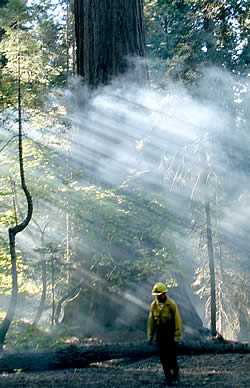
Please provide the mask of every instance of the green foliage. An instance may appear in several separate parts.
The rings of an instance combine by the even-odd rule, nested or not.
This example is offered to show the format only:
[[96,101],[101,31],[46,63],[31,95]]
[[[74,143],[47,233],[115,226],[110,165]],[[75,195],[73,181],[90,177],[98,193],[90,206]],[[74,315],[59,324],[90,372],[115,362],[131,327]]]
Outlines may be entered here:
[[65,65],[66,61],[64,44],[61,36],[64,26],[58,26],[54,24],[52,19],[48,15],[48,10],[41,8],[38,10],[36,6],[26,7],[26,1],[16,0],[10,0],[6,6],[1,12],[0,24],[4,31],[0,45],[0,55],[3,59],[0,68],[1,81],[0,82],[0,110],[15,107],[17,103],[17,92],[18,68],[17,64],[20,60],[20,76],[22,96],[22,105],[25,110],[34,116],[37,116],[41,108],[50,88],[58,84],[58,80],[61,84],[65,81]]
[[69,343],[71,337],[64,333],[52,334],[45,330],[24,321],[18,320],[13,321],[9,331],[6,337],[5,350],[18,350],[18,349],[31,351],[34,350],[39,350],[39,351],[51,349],[52,350],[57,349],[65,345],[66,341]]
[[30,110],[35,109],[41,106],[41,98],[51,83],[51,79],[60,73],[60,68],[55,69],[50,63],[47,63],[47,58],[41,54],[42,52],[42,42],[37,40],[34,35],[33,31],[25,30],[14,30],[11,28],[6,30],[4,37],[0,44],[0,51],[8,63],[1,70],[1,84],[0,105],[4,108],[8,108],[17,105],[17,81],[18,77],[17,72],[18,70],[17,61],[20,57],[21,73],[22,103],[23,107]]
[[170,213],[165,204],[152,198],[147,198],[144,192],[136,191],[131,192],[124,188],[110,190],[97,188],[93,186],[82,191],[84,207],[79,215],[79,223],[83,228],[80,232],[81,238],[87,248],[95,252],[89,263],[83,264],[97,273],[99,277],[106,280],[109,287],[114,288],[128,285],[163,271],[174,261],[175,250],[171,240],[168,236],[168,230],[172,230],[177,227],[177,218]]
[[25,23],[26,23],[31,20],[30,17],[26,3],[28,2],[25,0],[8,0],[8,2],[6,2],[5,7],[2,8],[1,13],[0,22],[0,26],[5,29],[6,27],[7,26],[11,26],[14,30],[15,28],[19,29]]
[[205,66],[212,65],[235,71],[245,71],[247,64],[246,57],[246,53],[248,45],[246,32],[248,20],[247,11],[247,1],[237,2],[199,1],[176,1],[147,0],[145,3],[145,10],[148,54],[158,58],[159,62],[158,66],[153,65],[154,74],[158,72],[158,82],[166,83],[170,79],[176,81],[181,81],[194,86],[196,82]]

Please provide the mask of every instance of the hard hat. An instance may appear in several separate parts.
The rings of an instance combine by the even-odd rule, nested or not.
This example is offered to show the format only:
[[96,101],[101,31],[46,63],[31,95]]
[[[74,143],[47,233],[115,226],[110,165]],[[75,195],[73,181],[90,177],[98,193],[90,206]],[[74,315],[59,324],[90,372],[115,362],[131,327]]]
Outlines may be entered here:
[[152,295],[160,295],[167,292],[167,288],[166,287],[163,283],[159,282],[155,284],[152,291]]

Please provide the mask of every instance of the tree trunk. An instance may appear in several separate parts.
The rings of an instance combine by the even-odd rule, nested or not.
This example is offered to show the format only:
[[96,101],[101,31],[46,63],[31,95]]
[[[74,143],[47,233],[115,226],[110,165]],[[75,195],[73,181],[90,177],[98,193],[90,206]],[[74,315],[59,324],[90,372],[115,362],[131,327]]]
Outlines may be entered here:
[[[145,57],[145,41],[143,17],[143,0],[75,0],[75,23],[77,54],[77,66],[78,74],[83,77],[85,84],[95,88],[100,84],[107,84],[113,77],[123,73],[134,66],[134,62],[129,60],[129,57]],[[140,70],[137,74],[137,78],[147,78],[147,74],[145,64],[141,63]]]
[[47,286],[47,270],[46,255],[46,251],[44,239],[45,230],[47,226],[46,224],[43,230],[42,230],[38,224],[38,223],[34,221],[35,225],[36,224],[40,231],[41,235],[41,243],[42,251],[41,249],[42,259],[41,263],[42,267],[42,293],[36,315],[34,320],[33,325],[38,325],[38,323],[42,315],[44,308],[46,300]]
[[51,256],[51,281],[52,303],[51,323],[51,326],[54,326],[55,307],[55,273],[54,262],[54,258],[55,257]]
[[211,292],[210,290],[211,300],[210,306],[211,310],[211,332],[212,336],[216,336],[216,302],[215,281],[214,261],[213,244],[212,238],[211,223],[210,208],[210,204],[208,200],[207,199],[205,203],[206,221],[207,241],[208,255],[209,259],[210,279],[210,286]]
[[84,285],[85,281],[82,281],[75,287],[69,291],[63,296],[61,297],[56,306],[55,311],[55,317],[54,315],[55,321],[55,325],[59,325],[60,324],[59,319],[63,302],[64,302],[68,299],[74,298],[79,292],[80,291],[82,286]]
[[201,180],[202,188],[204,192],[204,207],[205,211],[206,233],[207,245],[209,265],[210,279],[210,301],[211,323],[211,333],[214,338],[217,334],[216,325],[216,295],[215,278],[214,261],[213,242],[211,222],[211,217],[210,202],[211,202],[209,185],[208,185],[210,174],[210,168],[208,162],[209,158],[206,151],[202,155],[202,161],[204,165],[204,170],[201,176]]
[[[91,364],[97,362],[114,359],[126,358],[134,360],[140,360],[143,358],[150,358],[158,353],[156,346],[145,343],[136,343],[138,344],[110,345],[99,345],[84,347],[79,347],[71,345],[66,348],[55,351],[40,353],[18,353],[4,356],[0,360],[0,372],[11,372],[15,370],[30,371],[53,370],[72,368],[80,368],[87,367]],[[249,353],[249,345],[240,343],[212,341],[202,343],[198,341],[196,343],[184,344],[180,344],[178,348],[178,354],[183,355],[188,355],[212,353]]]
[[27,206],[28,206],[26,218],[24,219],[22,223],[18,224],[14,227],[9,228],[9,238],[11,261],[12,285],[12,292],[9,307],[6,315],[4,319],[0,328],[0,351],[2,351],[5,338],[11,323],[14,317],[17,301],[18,288],[17,273],[16,262],[17,260],[16,255],[15,242],[15,238],[18,233],[22,231],[26,228],[30,221],[32,216],[33,208],[32,198],[28,190],[25,182],[23,160],[22,137],[22,115],[21,111],[22,107],[21,102],[21,83],[20,60],[20,56],[18,59],[18,113],[19,135],[19,165],[20,169],[21,185],[27,200]]
[[46,299],[47,285],[47,268],[46,261],[44,260],[42,260],[42,283],[43,287],[42,289],[42,293],[38,309],[34,320],[33,325],[38,325],[40,319],[42,315],[44,308]]

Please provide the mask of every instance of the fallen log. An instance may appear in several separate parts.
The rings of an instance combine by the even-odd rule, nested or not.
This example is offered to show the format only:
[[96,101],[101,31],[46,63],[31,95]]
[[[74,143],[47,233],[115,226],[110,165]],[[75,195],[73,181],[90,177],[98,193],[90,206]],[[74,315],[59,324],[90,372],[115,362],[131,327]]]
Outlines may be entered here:
[[[59,369],[80,368],[87,367],[94,363],[114,359],[122,359],[127,358],[132,360],[136,360],[144,358],[149,358],[157,354],[157,349],[156,345],[151,345],[147,343],[137,343],[139,344],[105,345],[99,345],[83,347],[71,345],[57,351],[43,352],[7,354],[3,354],[0,360],[0,372],[30,371],[55,370]],[[215,353],[249,353],[249,345],[240,343],[224,341],[223,343],[211,340],[204,342],[195,342],[187,344],[179,344],[178,354],[181,355]]]

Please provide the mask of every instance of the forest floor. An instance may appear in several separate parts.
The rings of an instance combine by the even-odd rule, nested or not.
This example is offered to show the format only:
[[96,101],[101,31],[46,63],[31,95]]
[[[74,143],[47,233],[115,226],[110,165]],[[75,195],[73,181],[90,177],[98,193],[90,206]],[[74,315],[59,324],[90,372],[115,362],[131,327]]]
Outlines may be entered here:
[[[51,371],[35,372],[23,372],[18,370],[14,373],[9,373],[5,372],[0,374],[0,388],[21,388],[25,387],[36,388],[143,388],[157,388],[164,387],[163,372],[158,355],[153,357],[134,361],[127,359],[117,359],[94,363],[88,367],[79,369],[68,369]],[[250,355],[242,353],[226,353],[224,354],[179,355],[178,358],[180,370],[180,381],[177,387],[250,387]],[[138,333],[134,332],[134,338],[131,334],[123,338],[119,337],[120,341],[116,342],[118,338],[104,336],[106,341],[93,339],[91,341],[104,344],[107,343],[127,343],[128,340],[135,343],[138,338]],[[88,344],[84,340],[81,345]]]
[[[38,388],[128,388],[139,388],[143,387],[152,388],[159,388],[164,386],[161,365],[158,357],[155,356],[148,359],[143,359],[139,361],[131,361],[124,359],[112,360],[93,364],[89,367],[80,369],[73,369],[56,371],[34,372],[26,373],[19,371],[15,373],[2,373],[0,376],[0,387],[19,388],[25,387]],[[250,375],[249,364],[250,358],[249,354],[205,354],[203,355],[197,355],[179,356],[180,376],[180,381],[177,387],[250,387]]]

